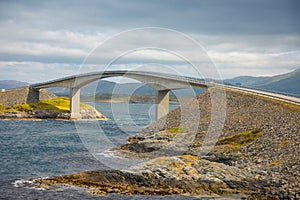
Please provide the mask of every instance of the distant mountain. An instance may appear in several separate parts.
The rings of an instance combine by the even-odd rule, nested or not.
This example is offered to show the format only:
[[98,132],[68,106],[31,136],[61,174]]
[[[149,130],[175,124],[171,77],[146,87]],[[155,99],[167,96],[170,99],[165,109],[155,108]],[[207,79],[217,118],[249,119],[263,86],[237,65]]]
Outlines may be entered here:
[[300,96],[300,68],[296,70],[288,73],[274,76],[255,77],[249,76],[242,76],[231,79],[224,80],[224,83],[227,83],[235,85],[239,85],[247,87],[255,88],[260,89],[287,94],[289,95]]
[[[125,83],[121,84],[116,84],[113,89],[115,90],[112,92],[119,94],[132,95],[130,94],[145,95],[152,95],[156,94],[156,91],[149,86],[142,83]],[[110,94],[112,91],[111,89]],[[99,85],[98,86],[99,88]]]
[[49,88],[45,89],[53,93],[58,96],[69,96],[70,93],[68,88],[60,87],[55,87],[51,88]]
[[0,80],[0,90],[3,89],[12,89],[22,87],[29,85],[29,83],[19,81],[11,80]]

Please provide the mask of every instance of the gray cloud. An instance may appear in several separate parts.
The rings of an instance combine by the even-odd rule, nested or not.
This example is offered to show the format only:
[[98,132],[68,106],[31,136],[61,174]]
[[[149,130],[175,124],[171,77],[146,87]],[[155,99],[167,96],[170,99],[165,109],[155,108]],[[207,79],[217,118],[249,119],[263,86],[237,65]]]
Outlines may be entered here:
[[47,1],[30,0],[26,1],[1,1],[0,6],[0,16],[3,21],[12,21],[21,26],[28,26],[49,29],[69,29],[81,31],[112,29],[113,30],[124,29],[147,26],[159,26],[171,28],[181,31],[196,32],[218,34],[236,34],[299,33],[300,29],[299,22],[300,14],[298,10],[300,6],[300,2],[296,0],[226,0],[222,1],[214,0],[192,0],[188,1],[180,0],[166,0],[162,1],[158,0],[147,1],[135,0],[119,0],[99,1],[95,0],[83,1],[65,0]]
[[[0,65],[2,72],[0,78],[7,77],[18,79],[13,77],[13,70],[18,71],[19,77],[23,80],[29,68],[36,65],[44,69],[50,66],[58,70],[63,66],[73,65],[78,66],[94,47],[116,33],[133,28],[155,26],[169,28],[185,33],[201,43],[207,49],[209,54],[226,77],[255,73],[272,74],[291,70],[300,66],[299,54],[300,40],[300,26],[299,22],[300,14],[300,1],[296,0],[226,0],[222,1],[214,0],[166,0],[162,1],[158,0],[145,1],[141,0],[90,0],[86,1],[62,0],[45,1],[33,0],[22,1],[18,0],[1,0],[0,5],[0,60],[7,64]],[[126,64],[137,63],[157,62],[161,57],[153,52],[152,57],[147,54],[139,54],[138,58],[130,57],[122,60],[121,68],[127,68]],[[168,41],[164,36],[154,35],[152,41],[159,41],[164,44],[168,43],[169,47],[181,45],[176,39],[168,38]],[[172,57],[164,56],[160,63],[177,66],[182,64]],[[143,36],[133,37],[127,44],[117,44],[120,48],[143,40]],[[106,52],[100,52],[104,60],[113,52],[118,51],[118,47],[108,48]],[[22,65],[25,65],[22,73]],[[48,74],[48,78],[54,74]],[[8,71],[7,62],[10,66]],[[290,54],[284,52],[295,52]]]

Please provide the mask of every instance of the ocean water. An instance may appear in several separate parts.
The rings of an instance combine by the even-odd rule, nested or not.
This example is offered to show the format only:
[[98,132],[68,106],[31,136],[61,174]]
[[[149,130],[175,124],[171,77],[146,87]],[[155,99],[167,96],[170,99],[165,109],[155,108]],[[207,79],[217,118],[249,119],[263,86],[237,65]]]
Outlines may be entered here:
[[[83,129],[87,134],[100,131],[94,128],[95,123],[107,138],[113,144],[117,145],[125,142],[127,137],[136,133],[153,120],[153,105],[145,104],[134,104],[118,103],[114,104],[106,103],[96,103],[96,107],[111,120],[105,121],[94,121],[91,127],[91,122],[87,121],[76,122],[66,121],[44,120],[40,121],[12,120],[0,120],[0,199],[86,199],[156,199],[181,199],[184,197],[162,197],[111,195],[103,196],[93,196],[78,188],[68,188],[58,191],[42,190],[24,187],[22,183],[30,179],[63,175],[83,171],[99,169],[107,169],[110,167],[94,157],[88,146],[85,146],[82,140]],[[105,149],[107,145],[105,141],[101,145],[101,140],[98,145]],[[112,155],[104,151],[102,155],[108,157]],[[78,134],[78,127],[82,131]],[[175,104],[172,108],[176,107]]]
[[[141,200],[149,200],[170,199],[174,200],[185,199],[200,199],[191,197],[181,196],[129,196],[113,194],[104,196],[89,195],[83,190],[79,188],[71,187],[55,190],[44,190],[25,187],[23,183],[31,179],[63,175],[89,170],[102,169],[109,169],[111,166],[99,159],[99,155],[108,159],[112,156],[108,151],[112,144],[117,145],[125,142],[128,135],[134,135],[153,120],[154,106],[149,104],[103,103],[96,103],[95,107],[99,109],[110,120],[106,121],[82,121],[78,122],[49,120],[35,121],[16,121],[0,120],[0,199],[10,200],[19,200],[28,199],[33,200],[81,199],[114,200],[128,200],[132,199]],[[89,136],[92,141],[97,141],[97,147],[100,147],[101,152],[94,151],[93,146],[89,146],[89,143],[85,141]],[[92,137],[97,137],[100,131],[105,140],[97,140]],[[178,105],[171,105],[172,110]],[[209,198],[200,198],[203,199],[211,199]]]

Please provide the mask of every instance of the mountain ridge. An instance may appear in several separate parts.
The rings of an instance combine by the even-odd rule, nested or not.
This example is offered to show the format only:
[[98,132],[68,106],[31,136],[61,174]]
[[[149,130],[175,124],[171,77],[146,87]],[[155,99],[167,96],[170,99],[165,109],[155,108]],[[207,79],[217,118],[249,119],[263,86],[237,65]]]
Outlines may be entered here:
[[239,76],[231,79],[227,79],[223,81],[224,83],[243,86],[258,89],[266,90],[274,92],[278,92],[294,96],[300,96],[300,68],[296,69],[296,70],[283,74],[272,76],[264,76],[260,77],[250,76]]

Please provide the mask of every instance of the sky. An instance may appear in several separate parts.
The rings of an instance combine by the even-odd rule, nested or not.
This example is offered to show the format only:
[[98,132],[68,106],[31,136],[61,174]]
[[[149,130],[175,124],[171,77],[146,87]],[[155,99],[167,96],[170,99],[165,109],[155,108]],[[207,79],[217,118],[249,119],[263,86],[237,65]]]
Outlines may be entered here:
[[258,76],[269,76],[288,72],[300,68],[300,1],[296,0],[150,0],[88,0],[84,1],[74,0],[25,0],[0,0],[0,80],[16,80],[35,83],[62,77],[78,73],[107,69],[108,64],[113,61],[112,69],[129,70],[147,69],[156,71],[165,70],[173,70],[179,73],[193,74],[193,66],[200,70],[205,78],[212,78],[225,79],[243,75]]

